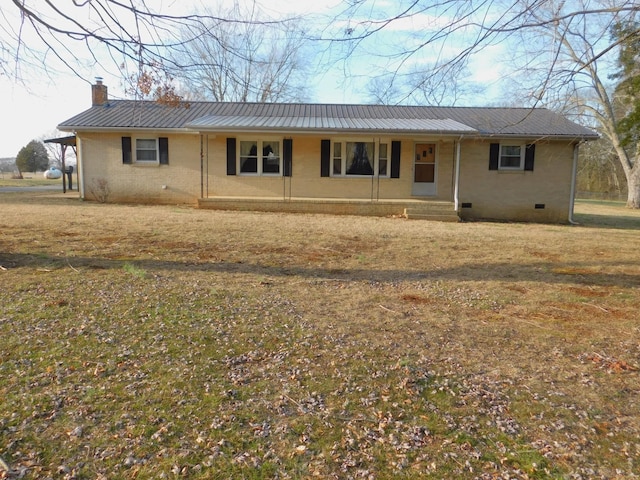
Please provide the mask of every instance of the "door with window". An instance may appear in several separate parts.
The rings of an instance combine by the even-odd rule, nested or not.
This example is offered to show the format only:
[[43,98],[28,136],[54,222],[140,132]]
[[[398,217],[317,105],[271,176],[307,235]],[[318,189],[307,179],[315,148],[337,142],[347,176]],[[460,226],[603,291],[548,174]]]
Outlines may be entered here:
[[412,195],[419,196],[431,196],[436,195],[436,144],[432,143],[420,143],[415,145],[414,175],[412,191]]

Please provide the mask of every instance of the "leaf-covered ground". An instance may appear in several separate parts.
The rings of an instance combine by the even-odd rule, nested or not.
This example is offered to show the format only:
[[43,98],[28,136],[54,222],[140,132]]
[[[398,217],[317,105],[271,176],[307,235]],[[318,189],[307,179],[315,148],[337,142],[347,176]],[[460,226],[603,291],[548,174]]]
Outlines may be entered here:
[[0,194],[0,479],[257,478],[396,478],[515,479],[520,478],[623,479],[640,477],[640,236],[640,214],[623,209],[583,204],[582,226],[475,223],[447,224],[396,219],[202,211],[184,207],[119,206],[83,203],[53,194]]

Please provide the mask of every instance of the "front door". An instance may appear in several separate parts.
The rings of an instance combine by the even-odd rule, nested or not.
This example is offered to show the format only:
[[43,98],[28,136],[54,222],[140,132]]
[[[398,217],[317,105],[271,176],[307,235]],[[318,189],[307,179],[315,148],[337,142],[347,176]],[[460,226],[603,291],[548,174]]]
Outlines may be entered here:
[[419,196],[431,196],[436,195],[436,185],[435,181],[436,175],[436,145],[433,143],[420,143],[415,145],[414,178],[412,190],[412,195]]

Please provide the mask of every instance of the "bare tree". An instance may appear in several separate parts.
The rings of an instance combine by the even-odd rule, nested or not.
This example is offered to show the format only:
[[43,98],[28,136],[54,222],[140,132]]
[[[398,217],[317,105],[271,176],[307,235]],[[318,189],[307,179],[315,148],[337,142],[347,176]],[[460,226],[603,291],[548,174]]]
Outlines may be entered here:
[[617,199],[626,194],[625,176],[616,154],[608,139],[604,137],[596,141],[589,142],[580,149],[577,174],[577,187],[579,192],[589,192],[604,196],[608,198],[613,198]]
[[[636,2],[597,2],[582,0],[571,5],[579,10],[567,10],[564,2],[547,2],[544,6],[531,13],[527,26],[518,32],[522,39],[521,45],[528,45],[528,55],[523,55],[527,62],[521,70],[528,80],[530,98],[585,119],[603,135],[612,149],[625,176],[627,185],[627,207],[640,209],[640,151],[636,148],[625,148],[620,126],[626,114],[626,109],[617,108],[616,84],[613,80],[621,50],[629,39],[640,36],[636,23],[634,29],[621,36],[614,36],[615,27],[621,23],[634,25],[634,20],[640,9]],[[546,59],[540,60],[535,57],[535,45],[542,46],[545,42],[553,47],[545,52]],[[616,169],[612,168],[611,178],[617,179]],[[625,102],[634,103],[628,97]],[[597,3],[600,8],[594,9]]]
[[188,31],[183,29],[182,34],[185,41],[174,57],[174,63],[179,66],[177,77],[184,79],[183,85],[191,98],[221,101],[243,101],[268,102],[302,100],[307,89],[305,79],[308,65],[303,59],[305,44],[300,19],[273,21],[254,3],[247,10],[235,2],[234,7],[214,13],[208,11],[201,23]]
[[[185,44],[192,42],[212,24],[239,23],[235,20],[203,14],[188,13],[185,6],[176,1],[171,10],[185,10],[178,14],[167,14],[153,10],[147,0],[74,0],[67,2],[28,0],[11,0],[0,5],[0,73],[22,82],[34,72],[55,74],[59,70],[71,71],[83,79],[93,78],[96,69],[123,74],[134,90],[149,84],[149,74],[155,79],[154,91],[176,93],[171,88],[167,88],[166,79],[175,76],[176,69],[187,65],[175,63],[176,52],[183,52]],[[261,19],[240,21],[244,26],[265,24]],[[269,24],[279,24],[276,19]],[[145,97],[150,92],[140,92]]]
[[[616,87],[610,79],[621,47],[632,36],[640,35],[636,27],[620,39],[611,34],[616,24],[634,25],[640,10],[637,0],[504,0],[442,0],[435,2],[416,0],[403,3],[393,12],[376,9],[374,0],[351,0],[340,16],[333,21],[339,28],[325,32],[325,39],[341,45],[347,45],[345,58],[349,61],[376,44],[378,57],[383,58],[393,66],[392,74],[383,72],[388,79],[406,79],[410,70],[418,81],[403,86],[404,96],[399,102],[412,97],[421,89],[437,100],[437,92],[466,80],[464,73],[479,55],[491,48],[502,46],[503,56],[490,58],[492,63],[478,68],[495,69],[500,67],[509,81],[520,86],[517,96],[520,102],[533,106],[548,106],[576,116],[601,132],[610,142],[625,174],[628,187],[627,206],[640,209],[640,151],[623,148],[618,128],[621,119],[614,106],[613,93]],[[421,25],[411,35],[401,39],[389,33],[401,26],[408,30],[411,25]]]

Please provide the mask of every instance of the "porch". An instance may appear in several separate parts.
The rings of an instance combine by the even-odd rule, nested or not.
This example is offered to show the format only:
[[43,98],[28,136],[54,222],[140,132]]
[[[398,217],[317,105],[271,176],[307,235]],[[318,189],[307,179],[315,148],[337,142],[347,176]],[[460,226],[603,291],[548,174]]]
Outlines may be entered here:
[[393,216],[414,219],[455,222],[460,221],[453,202],[435,200],[413,199],[391,199],[381,200],[359,199],[329,198],[289,198],[285,199],[269,197],[226,197],[218,196],[198,199],[198,208],[220,210],[302,213],[371,216]]

